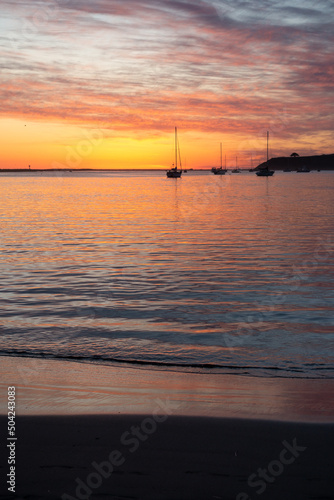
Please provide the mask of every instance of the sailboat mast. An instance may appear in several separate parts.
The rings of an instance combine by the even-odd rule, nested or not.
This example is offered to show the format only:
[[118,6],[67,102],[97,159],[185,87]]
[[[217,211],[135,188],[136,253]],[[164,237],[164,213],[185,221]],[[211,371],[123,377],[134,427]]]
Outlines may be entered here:
[[269,131],[267,131],[267,163],[268,161],[269,156],[268,153],[269,139]]
[[179,163],[179,167],[182,171],[182,165],[180,151],[179,141],[177,141],[178,153]]
[[220,143],[220,167],[222,170],[222,143]]
[[177,127],[175,127],[175,166],[177,170],[177,148],[178,150],[177,145]]

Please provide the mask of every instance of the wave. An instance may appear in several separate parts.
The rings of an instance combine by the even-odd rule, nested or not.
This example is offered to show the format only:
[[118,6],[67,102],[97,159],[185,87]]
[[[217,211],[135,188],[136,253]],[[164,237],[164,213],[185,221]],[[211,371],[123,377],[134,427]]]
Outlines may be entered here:
[[222,374],[280,378],[296,378],[317,379],[321,378],[330,379],[334,379],[334,367],[326,365],[312,364],[306,364],[303,366],[285,367],[265,365],[258,366],[252,365],[238,365],[228,364],[192,362],[179,362],[175,361],[169,362],[154,360],[110,357],[106,356],[90,355],[89,356],[68,354],[65,355],[59,354],[35,352],[28,352],[20,350],[0,351],[0,356],[17,357],[69,361],[76,362],[109,365],[122,365],[130,367],[171,371],[180,371],[198,373]]

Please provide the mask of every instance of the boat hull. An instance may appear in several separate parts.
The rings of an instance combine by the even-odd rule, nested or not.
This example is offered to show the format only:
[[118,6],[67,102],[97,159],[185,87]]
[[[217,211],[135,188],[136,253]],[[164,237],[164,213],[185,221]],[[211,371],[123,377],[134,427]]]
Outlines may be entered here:
[[180,171],[167,171],[166,174],[168,178],[180,178],[182,174],[182,172]]
[[274,173],[274,171],[267,170],[264,170],[256,172],[256,175],[259,176],[263,176],[268,177],[273,175]]

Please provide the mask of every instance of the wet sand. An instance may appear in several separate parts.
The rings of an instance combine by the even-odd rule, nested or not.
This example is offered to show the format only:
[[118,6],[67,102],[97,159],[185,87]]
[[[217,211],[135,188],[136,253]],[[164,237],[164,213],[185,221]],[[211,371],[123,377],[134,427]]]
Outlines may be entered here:
[[[334,422],[334,380],[272,378],[178,372],[132,367],[128,365],[107,366],[57,360],[10,357],[0,357],[0,390],[3,395],[9,385],[16,386],[17,397],[16,402],[18,415],[103,414],[149,414],[155,410],[159,400],[168,401],[173,406],[173,415],[250,418],[311,422]],[[0,398],[0,414],[6,412],[6,399]]]
[[1,401],[0,436],[2,444],[7,441],[6,395],[8,385],[16,387],[16,415],[15,472],[16,494],[9,492],[6,487],[9,448],[2,446],[0,451],[1,499],[138,499],[222,499],[247,500],[255,498],[285,500],[334,499],[333,462],[334,441],[333,382],[326,380],[255,379],[250,377],[201,375],[110,367],[24,358],[0,358]]

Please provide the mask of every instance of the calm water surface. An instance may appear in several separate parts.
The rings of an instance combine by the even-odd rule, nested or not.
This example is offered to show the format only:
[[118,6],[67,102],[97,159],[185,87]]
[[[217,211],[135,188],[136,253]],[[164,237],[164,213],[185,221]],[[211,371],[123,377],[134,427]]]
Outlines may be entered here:
[[137,362],[154,364],[156,368],[165,368],[223,372],[264,376],[334,377],[333,290],[334,221],[334,172],[318,172],[303,174],[277,172],[271,179],[259,178],[251,173],[218,177],[206,172],[190,172],[181,179],[167,179],[164,173],[152,172],[74,173],[0,174],[0,267],[1,275],[0,354],[59,357],[98,363]]

